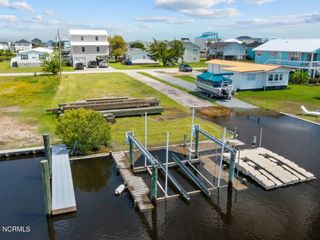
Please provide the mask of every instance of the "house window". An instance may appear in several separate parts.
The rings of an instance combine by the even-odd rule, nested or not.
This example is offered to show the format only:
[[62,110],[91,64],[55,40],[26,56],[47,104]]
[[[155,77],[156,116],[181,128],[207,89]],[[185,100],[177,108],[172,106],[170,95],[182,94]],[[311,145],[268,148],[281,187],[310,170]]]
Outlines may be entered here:
[[283,79],[283,74],[281,74],[283,73],[279,74],[279,81],[282,81]]
[[39,54],[39,58],[40,60],[44,60],[45,59],[45,55],[43,54]]
[[100,52],[100,47],[98,47],[96,48],[97,52]]
[[261,52],[259,51],[256,52],[257,56],[261,56]]
[[279,74],[275,74],[274,77],[274,81],[277,82],[279,81]]
[[273,74],[269,74],[268,76],[268,80],[269,82],[273,82]]
[[82,47],[82,52],[85,52],[85,47]]
[[194,52],[197,52],[197,49],[193,49]]
[[82,35],[81,37],[81,41],[84,41],[84,37]]
[[247,78],[248,81],[254,81],[256,78],[256,74],[254,73],[248,73]]
[[278,52],[271,51],[270,54],[271,57],[273,58],[277,58],[278,54]]
[[21,55],[21,60],[28,60],[28,55]]
[[290,60],[294,61],[298,61],[300,56],[301,55],[297,52],[293,52],[292,54],[291,52],[291,56]]
[[98,41],[98,36],[95,36],[95,40]]

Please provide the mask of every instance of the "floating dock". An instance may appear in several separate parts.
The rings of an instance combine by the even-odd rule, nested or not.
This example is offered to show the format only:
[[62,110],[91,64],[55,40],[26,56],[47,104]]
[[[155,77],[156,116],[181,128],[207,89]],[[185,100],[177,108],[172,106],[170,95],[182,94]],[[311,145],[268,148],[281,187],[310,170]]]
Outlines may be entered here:
[[154,208],[154,206],[148,196],[150,190],[149,188],[141,177],[135,176],[132,171],[127,160],[126,152],[121,151],[123,152],[117,152],[112,154],[112,155],[121,175],[131,194],[134,200],[134,205],[142,212],[150,210]]
[[76,204],[72,176],[69,158],[68,151],[65,145],[53,145],[52,148],[52,208],[52,215],[67,213],[76,211]]
[[[315,179],[315,176],[311,173],[300,167],[296,164],[289,160],[267,149],[263,148],[257,148],[251,149],[244,150],[240,152],[240,160],[237,154],[236,161],[236,169],[239,169],[239,171],[248,176],[254,180],[260,185],[267,190],[273,189],[302,182],[309,181]],[[229,161],[228,154],[225,154],[226,160]],[[237,165],[239,160],[239,166]]]

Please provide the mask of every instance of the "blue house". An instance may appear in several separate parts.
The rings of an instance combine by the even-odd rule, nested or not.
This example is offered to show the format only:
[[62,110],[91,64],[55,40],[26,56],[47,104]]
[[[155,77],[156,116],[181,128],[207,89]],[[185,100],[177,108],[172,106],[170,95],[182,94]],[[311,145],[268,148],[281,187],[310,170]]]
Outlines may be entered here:
[[250,44],[245,44],[247,53],[247,59],[250,60],[255,60],[255,53],[253,49],[254,49],[262,45],[263,43],[255,41],[256,42],[248,43]]
[[308,71],[310,76],[314,77],[320,74],[320,39],[273,39],[260,46],[253,49],[255,53],[255,62],[263,64],[275,64],[292,68],[304,70]]

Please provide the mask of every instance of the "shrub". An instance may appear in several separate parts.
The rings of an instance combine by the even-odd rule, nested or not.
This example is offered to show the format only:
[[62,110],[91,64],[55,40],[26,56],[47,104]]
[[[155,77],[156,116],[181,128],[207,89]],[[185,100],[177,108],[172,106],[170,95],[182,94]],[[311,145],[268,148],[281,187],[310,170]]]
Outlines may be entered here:
[[56,74],[59,72],[59,58],[56,53],[52,56],[46,55],[42,62],[42,68],[43,72],[47,73],[51,73],[55,75]]
[[101,113],[92,110],[78,109],[73,110],[69,110],[65,111],[64,115],[60,116],[57,123],[56,133],[68,147],[72,147],[74,152],[87,153],[92,150],[95,150],[99,148],[103,145],[107,145],[110,141],[111,138],[110,133],[110,125],[106,121]]
[[295,84],[308,84],[310,79],[309,74],[308,76],[308,72],[299,70],[296,70],[296,71],[292,73],[290,77],[290,81]]

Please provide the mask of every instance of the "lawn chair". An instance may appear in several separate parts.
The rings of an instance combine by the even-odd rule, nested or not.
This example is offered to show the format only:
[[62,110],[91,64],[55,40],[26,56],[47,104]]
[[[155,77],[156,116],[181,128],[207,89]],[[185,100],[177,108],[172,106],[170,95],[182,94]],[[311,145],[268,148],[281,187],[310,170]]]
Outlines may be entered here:
[[306,115],[320,117],[320,110],[312,111],[307,110],[303,105],[301,107],[302,111],[302,115]]

